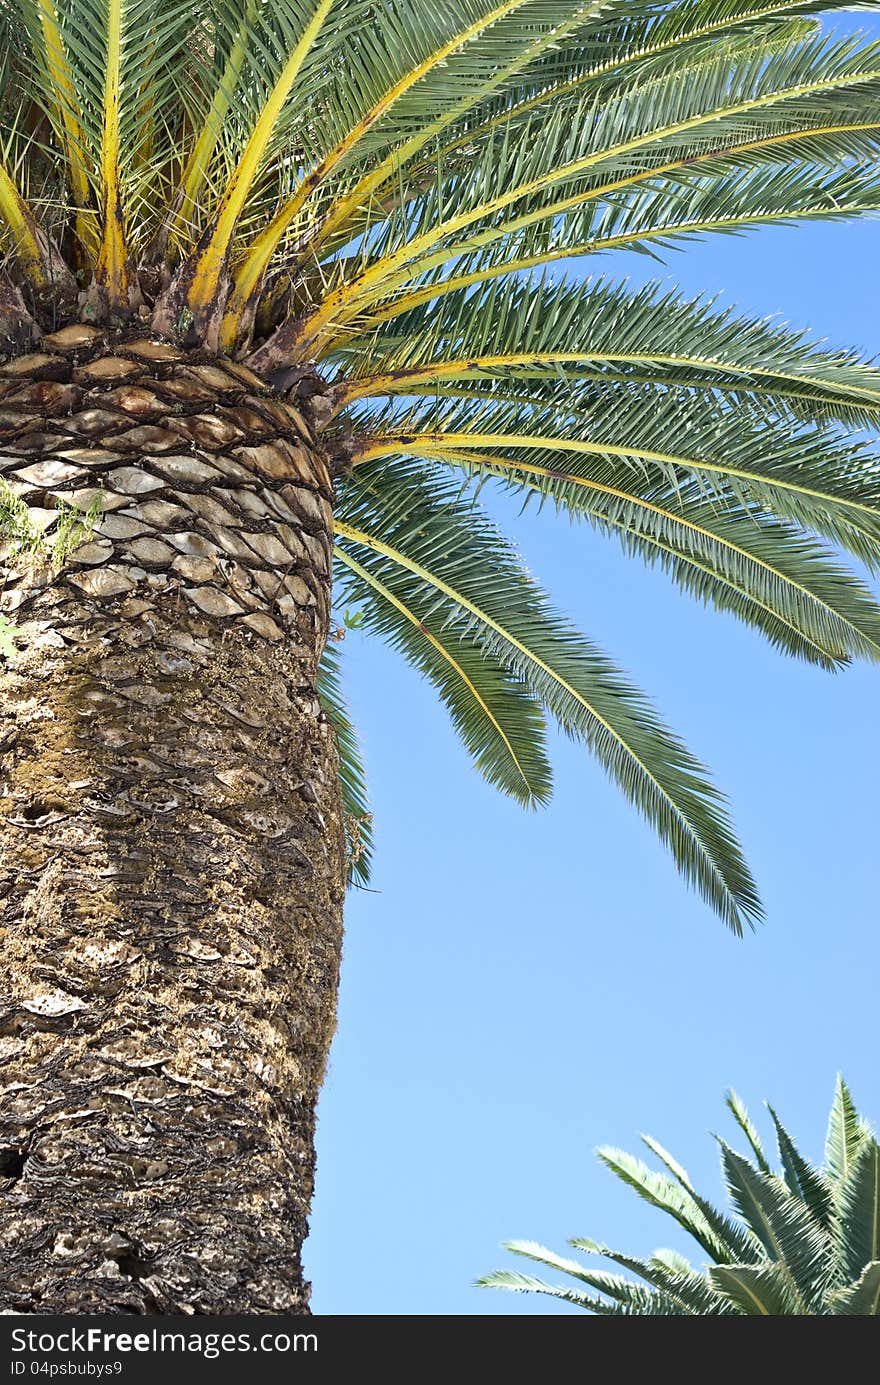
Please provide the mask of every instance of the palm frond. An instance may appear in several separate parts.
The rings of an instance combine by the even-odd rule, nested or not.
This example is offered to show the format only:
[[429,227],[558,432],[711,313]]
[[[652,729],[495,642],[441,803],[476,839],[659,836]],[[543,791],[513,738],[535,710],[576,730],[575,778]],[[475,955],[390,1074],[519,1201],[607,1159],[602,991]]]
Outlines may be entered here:
[[52,271],[45,244],[41,239],[38,227],[31,212],[8,169],[0,161],[0,215],[7,231],[13,259],[20,267],[23,276],[29,285],[38,292],[47,290],[52,285]]
[[93,257],[96,252],[96,229],[93,216],[89,212],[91,195],[86,161],[82,111],[77,97],[70,65],[54,0],[18,0],[21,17],[30,34],[35,62],[45,86],[49,115],[64,153],[64,161],[70,192],[76,212],[77,237],[83,250],[88,250]]
[[174,98],[176,73],[188,50],[197,14],[196,0],[168,0],[158,13],[152,0],[56,0],[19,0],[32,46],[30,56],[34,64],[33,98],[43,106],[58,132],[77,225],[84,239],[81,249],[88,257],[112,313],[125,313],[130,309],[134,284],[132,256],[138,238],[136,189],[139,176],[136,158],[142,142],[145,105],[161,108]]
[[727,1218],[717,1209],[706,1203],[689,1187],[682,1186],[678,1179],[669,1179],[624,1151],[602,1146],[597,1152],[598,1158],[622,1181],[647,1202],[670,1215],[719,1263],[733,1262],[742,1255],[749,1256],[754,1253],[754,1238]]
[[544,721],[540,707],[523,682],[468,634],[460,634],[438,615],[435,598],[406,569],[388,564],[365,566],[341,545],[336,548],[340,590],[358,607],[364,627],[384,638],[434,684],[478,770],[493,785],[530,807],[548,801],[552,776],[546,759]]
[[802,1311],[813,1309],[824,1287],[820,1274],[820,1267],[827,1264],[829,1257],[829,1241],[823,1227],[817,1223],[801,1200],[791,1195],[782,1181],[771,1174],[763,1174],[721,1140],[722,1164],[728,1189],[734,1206],[764,1249],[767,1257],[778,1265],[788,1281],[790,1295]]
[[629,1311],[638,1314],[648,1301],[655,1311],[670,1315],[696,1312],[711,1315],[724,1311],[724,1304],[707,1284],[704,1277],[694,1273],[679,1257],[671,1264],[659,1253],[649,1261],[623,1256],[608,1247],[585,1240],[576,1239],[571,1242],[573,1246],[601,1256],[640,1276],[651,1288],[654,1294],[647,1300],[643,1286],[636,1282],[603,1270],[596,1271],[566,1257],[562,1257],[534,1242],[508,1242],[505,1247],[510,1252],[566,1274],[603,1294]]
[[825,1149],[825,1160],[835,1185],[835,1195],[838,1196],[840,1187],[849,1174],[860,1150],[866,1133],[855,1106],[849,1089],[843,1078],[839,1076],[836,1083],[834,1099],[827,1129]]
[[840,1167],[840,1123],[862,1130],[862,1143],[844,1175],[836,1204],[814,1194],[835,1182],[834,1168],[810,1166],[774,1115],[788,1183],[772,1172],[757,1131],[739,1099],[730,1094],[727,1105],[758,1160],[757,1167],[720,1141],[725,1178],[738,1219],[732,1222],[696,1193],[684,1168],[651,1137],[642,1138],[672,1174],[671,1179],[619,1150],[599,1149],[598,1158],[642,1198],[671,1217],[693,1237],[710,1259],[705,1271],[698,1271],[678,1252],[658,1251],[648,1259],[623,1255],[604,1244],[581,1237],[569,1242],[574,1248],[601,1257],[631,1273],[632,1279],[585,1265],[528,1240],[506,1243],[507,1250],[587,1286],[591,1293],[504,1270],[477,1280],[479,1286],[550,1294],[598,1315],[784,1316],[845,1315],[874,1316],[880,1314],[880,1149],[856,1114],[842,1081],[835,1096],[830,1152],[835,1167]]
[[185,306],[197,321],[206,320],[209,310],[221,289],[227,269],[231,245],[241,216],[300,72],[310,54],[335,0],[320,0],[307,6],[301,6],[294,1],[295,9],[305,11],[298,19],[302,29],[297,40],[284,55],[224,192],[213,220],[200,242],[194,255],[182,272],[187,287]]
[[397,567],[407,572],[445,622],[471,636],[521,679],[567,734],[587,745],[606,770],[671,849],[680,869],[736,931],[759,916],[757,895],[727,821],[720,797],[680,741],[667,731],[648,704],[600,652],[559,619],[499,535],[471,505],[463,523],[449,481],[430,480],[423,469],[397,467],[390,482],[386,467],[361,470],[358,485],[347,489],[335,523],[339,544],[382,580]]
[[834,1226],[835,1248],[842,1278],[847,1282],[858,1278],[869,1264],[880,1260],[880,1147],[874,1138],[865,1133],[853,1161],[837,1189],[837,1213]]
[[343,692],[341,662],[338,649],[331,643],[325,647],[319,671],[318,692],[324,711],[334,728],[339,760],[339,773],[346,823],[350,880],[361,885],[369,884],[373,847],[372,817],[367,790],[367,779],[357,732],[352,722]]
[[[551,1285],[535,1276],[527,1275],[517,1271],[501,1270],[476,1280],[477,1287],[497,1288],[512,1292],[537,1293],[559,1299],[600,1316],[629,1316],[629,1311],[595,1295],[561,1285]],[[662,1299],[658,1308],[654,1306],[659,1296],[646,1290],[639,1295],[641,1302],[640,1315],[647,1315],[653,1312],[663,1313]]]
[[781,1265],[771,1263],[760,1266],[739,1265],[735,1266],[709,1267],[708,1276],[713,1286],[744,1314],[760,1316],[805,1315],[804,1303],[793,1290],[790,1279]]
[[635,291],[600,278],[574,283],[519,280],[493,284],[475,292],[458,291],[440,298],[431,308],[407,312],[339,353],[338,408],[366,397],[443,393],[447,383],[523,380],[653,382],[664,391],[709,392],[715,408],[719,396],[739,407],[743,400],[804,422],[835,421],[860,428],[875,426],[880,418],[880,368],[867,365],[853,353],[829,350],[800,332],[716,309],[709,300],[689,300],[654,283]]
[[481,464],[534,465],[556,473],[606,485],[640,486],[645,476],[675,493],[688,484],[699,484],[705,497],[727,507],[732,496],[739,504],[824,535],[870,565],[880,557],[880,471],[869,445],[814,428],[798,429],[765,419],[751,420],[747,410],[721,411],[700,395],[686,400],[648,389],[616,391],[611,409],[605,392],[597,389],[553,389],[551,384],[536,382],[528,402],[507,387],[500,393],[430,401],[358,421],[362,439],[354,448],[354,463],[406,453],[436,458],[477,454]]
[[[306,260],[343,225],[349,238],[363,228],[351,224],[362,208],[369,208],[378,188],[400,179],[402,169],[426,146],[435,142],[443,130],[457,123],[550,44],[555,46],[603,8],[593,0],[548,4],[543,0],[505,0],[499,3],[471,5],[458,14],[448,5],[437,17],[443,19],[443,29],[433,40],[439,45],[402,73],[302,180],[291,198],[283,204],[248,252],[238,272],[227,315],[227,333],[232,337],[272,258],[300,211],[336,171],[350,163],[354,154],[374,153],[373,166],[323,213],[296,255]],[[394,122],[390,131],[380,129],[390,111]],[[489,30],[492,40],[487,46],[476,43]],[[367,139],[378,124],[378,138]]]
[[717,176],[741,165],[738,147],[745,146],[746,163],[755,159],[760,141],[813,133],[810,163],[822,163],[820,128],[873,121],[872,94],[880,82],[880,46],[843,40],[832,44],[822,35],[777,54],[762,52],[762,62],[735,62],[724,47],[678,75],[637,84],[575,119],[567,109],[536,115],[534,127],[518,130],[514,141],[507,128],[469,163],[466,177],[442,180],[374,241],[369,261],[358,275],[332,293],[296,331],[297,352],[313,351],[329,323],[352,317],[393,288],[398,274],[409,280],[454,260],[462,253],[457,239],[467,232],[467,250],[507,239],[525,224],[557,217],[586,198],[606,200],[636,177],[672,179],[679,171],[687,181],[690,161],[709,155]]
[[831,1297],[832,1311],[841,1315],[866,1316],[880,1316],[880,1262],[872,1262],[865,1269],[856,1284],[837,1291]]
[[762,1145],[759,1134],[744,1104],[735,1091],[731,1090],[726,1094],[725,1103],[741,1131],[745,1134],[754,1156],[758,1169],[762,1174],[771,1175],[771,1170]]
[[831,1227],[833,1218],[831,1191],[826,1178],[802,1156],[795,1143],[772,1107],[767,1107],[776,1131],[778,1149],[786,1186],[804,1201],[813,1216],[826,1230]]
[[[739,170],[717,168],[708,155],[685,164],[686,178],[672,178],[672,172],[630,175],[617,190],[620,195],[608,202],[580,194],[560,205],[550,219],[542,211],[524,216],[503,237],[470,235],[444,251],[437,263],[426,269],[400,271],[384,283],[382,296],[345,321],[337,320],[316,346],[328,360],[351,339],[412,309],[466,289],[522,274],[542,266],[620,250],[636,252],[662,262],[665,251],[712,234],[740,235],[772,225],[840,221],[876,215],[880,201],[873,171],[876,167],[878,121],[861,119],[827,127],[823,132],[824,167],[811,161],[814,135],[796,133],[761,142],[758,148],[748,141],[738,149],[746,165]],[[311,311],[325,296],[309,297],[307,281],[300,286],[305,306]],[[748,157],[763,152],[763,160],[750,167]],[[336,266],[340,291],[351,275],[339,274]],[[848,166],[851,159],[859,161],[857,173]],[[774,156],[785,165],[774,167]]]

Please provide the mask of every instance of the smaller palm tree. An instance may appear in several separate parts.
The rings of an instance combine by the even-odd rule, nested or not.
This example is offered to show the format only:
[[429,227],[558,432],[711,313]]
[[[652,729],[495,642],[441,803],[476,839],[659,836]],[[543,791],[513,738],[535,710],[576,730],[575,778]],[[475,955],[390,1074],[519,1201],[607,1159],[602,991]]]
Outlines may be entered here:
[[774,1173],[749,1114],[735,1093],[728,1093],[727,1104],[753,1152],[750,1161],[719,1140],[724,1178],[737,1217],[730,1219],[697,1193],[683,1167],[651,1137],[642,1140],[668,1171],[660,1174],[629,1154],[608,1147],[598,1150],[599,1158],[643,1199],[667,1213],[697,1241],[710,1263],[705,1271],[696,1270],[680,1253],[661,1249],[649,1261],[626,1256],[585,1238],[571,1240],[572,1247],[601,1256],[637,1276],[642,1282],[564,1258],[532,1242],[509,1242],[505,1248],[534,1262],[562,1272],[585,1288],[558,1285],[512,1270],[498,1271],[478,1281],[479,1286],[550,1295],[595,1314],[614,1316],[653,1315],[843,1315],[880,1316],[880,1145],[854,1106],[847,1084],[838,1078],[821,1168],[807,1162],[770,1106],[781,1168]]

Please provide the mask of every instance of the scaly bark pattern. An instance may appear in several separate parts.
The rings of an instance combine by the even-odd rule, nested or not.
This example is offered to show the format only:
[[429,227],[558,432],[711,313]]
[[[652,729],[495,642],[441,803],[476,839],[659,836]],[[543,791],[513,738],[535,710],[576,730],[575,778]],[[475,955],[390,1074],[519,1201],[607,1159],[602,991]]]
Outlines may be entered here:
[[0,368],[0,469],[51,545],[62,501],[83,510],[99,494],[103,511],[95,531],[58,572],[40,558],[7,554],[4,608],[16,622],[19,653],[0,674],[0,1310],[30,1313],[303,1313],[308,1311],[300,1259],[312,1189],[314,1109],[334,1024],[345,872],[344,838],[332,733],[315,694],[316,666],[328,631],[331,481],[311,421],[242,367],[132,334],[112,337],[75,325]]

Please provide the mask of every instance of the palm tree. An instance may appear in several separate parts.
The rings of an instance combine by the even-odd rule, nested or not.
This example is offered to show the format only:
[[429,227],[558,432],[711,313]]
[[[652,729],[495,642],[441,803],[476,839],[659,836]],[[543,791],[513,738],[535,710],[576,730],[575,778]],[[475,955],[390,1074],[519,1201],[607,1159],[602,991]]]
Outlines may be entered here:
[[731,1220],[698,1193],[683,1167],[651,1137],[641,1137],[668,1172],[660,1174],[623,1151],[607,1148],[597,1151],[602,1162],[645,1201],[670,1215],[696,1242],[710,1262],[705,1273],[697,1270],[677,1251],[660,1250],[648,1261],[620,1254],[589,1239],[572,1239],[571,1246],[603,1257],[639,1277],[640,1281],[603,1270],[594,1270],[529,1242],[510,1242],[506,1248],[538,1264],[563,1272],[587,1289],[548,1284],[528,1274],[501,1270],[479,1281],[480,1286],[549,1295],[598,1315],[841,1315],[880,1316],[880,1146],[854,1106],[847,1084],[838,1079],[829,1122],[823,1167],[812,1165],[801,1153],[771,1106],[781,1168],[773,1172],[750,1116],[735,1093],[728,1093],[727,1103],[752,1152],[747,1159],[719,1139],[725,1184],[737,1216]]
[[603,278],[554,278],[555,261],[624,247],[651,254],[688,236],[812,218],[847,218],[880,209],[880,43],[826,37],[805,0],[303,0],[2,0],[0,431],[7,531],[3,711],[0,1175],[6,1180],[0,1308],[21,1312],[307,1312],[300,1257],[312,1187],[314,1109],[334,1025],[344,887],[368,869],[370,833],[355,739],[341,700],[331,595],[434,683],[479,771],[527,806],[548,800],[545,717],[587,747],[668,845],[683,873],[736,932],[759,917],[759,899],[720,798],[696,760],[606,656],[559,617],[478,502],[486,483],[586,519],[698,597],[753,624],[780,648],[831,670],[880,651],[880,609],[828,546],[880,559],[880,474],[856,434],[880,417],[880,370],[796,333],[653,289],[635,291]]

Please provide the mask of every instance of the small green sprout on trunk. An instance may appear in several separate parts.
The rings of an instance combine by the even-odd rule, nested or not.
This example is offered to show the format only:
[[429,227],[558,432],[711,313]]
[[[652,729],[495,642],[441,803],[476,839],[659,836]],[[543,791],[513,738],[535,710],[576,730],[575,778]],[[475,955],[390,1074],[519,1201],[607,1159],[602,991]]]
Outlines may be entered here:
[[[98,491],[84,512],[60,500],[56,507],[56,519],[47,526],[37,525],[28,506],[5,481],[0,481],[0,539],[6,543],[8,554],[20,560],[24,557],[32,567],[51,567],[53,573],[58,573],[72,554],[92,536],[102,512],[102,495]],[[18,627],[4,615],[0,615],[0,654],[5,659],[12,659],[17,653],[16,638],[21,638]]]

